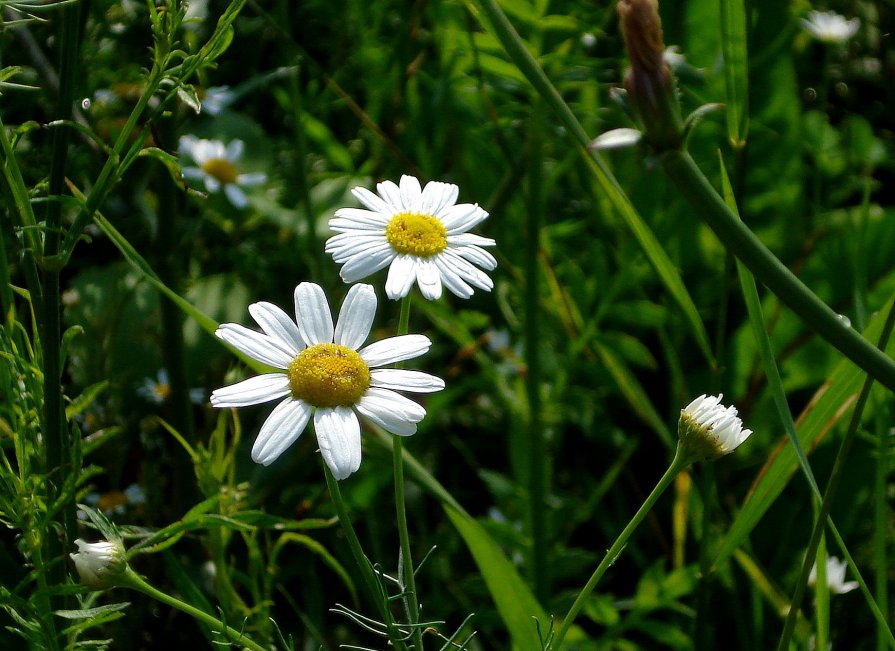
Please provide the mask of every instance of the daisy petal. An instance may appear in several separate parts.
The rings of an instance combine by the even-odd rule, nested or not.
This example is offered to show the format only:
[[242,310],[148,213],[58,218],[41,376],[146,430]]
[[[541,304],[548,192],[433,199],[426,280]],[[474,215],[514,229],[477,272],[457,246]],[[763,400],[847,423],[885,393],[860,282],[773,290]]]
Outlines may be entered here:
[[437,267],[431,259],[422,259],[417,262],[416,269],[416,279],[422,294],[428,300],[436,300],[442,296],[442,287],[441,278]]
[[293,350],[296,354],[305,347],[296,324],[280,307],[268,302],[258,302],[249,306],[248,311],[261,328],[267,335],[281,343],[282,347],[287,350]]
[[403,205],[404,210],[410,212],[420,212],[421,208],[421,200],[422,190],[419,181],[415,177],[407,175],[402,175],[400,182],[401,205]]
[[276,368],[286,369],[295,356],[290,350],[284,349],[278,341],[239,324],[226,323],[220,325],[215,335],[241,352],[255,360]]
[[488,217],[488,213],[476,204],[458,204],[445,209],[440,217],[447,231],[448,235],[455,235],[463,233],[467,231]]
[[274,461],[290,446],[297,440],[307,425],[312,412],[311,406],[300,400],[295,400],[290,398],[281,402],[268,417],[261,428],[253,446],[251,455],[254,462],[267,466]]
[[238,139],[235,139],[228,144],[221,157],[232,163],[236,161],[241,157],[244,150],[244,142]]
[[493,255],[483,249],[476,246],[463,245],[452,248],[455,253],[472,263],[487,270],[492,270],[497,267],[497,262]]
[[352,283],[384,268],[392,261],[395,256],[394,252],[388,244],[378,249],[374,249],[362,255],[357,255],[348,260],[344,265],[340,271],[340,275],[344,282],[348,283]]
[[215,193],[219,191],[221,186],[220,182],[212,176],[205,174],[204,177],[204,182],[207,192],[211,193]]
[[371,371],[371,386],[401,391],[408,391],[422,393],[429,393],[444,389],[445,383],[441,378],[419,371],[396,369],[376,369]]
[[394,182],[388,180],[377,184],[377,191],[382,198],[389,207],[388,214],[392,215],[403,211],[403,207],[400,190]]
[[433,181],[426,184],[422,194],[421,205],[421,211],[426,214],[438,216],[441,211],[455,203],[459,194],[459,189],[457,185],[446,183]]
[[364,209],[352,208],[340,208],[335,213],[335,218],[329,221],[329,225],[332,230],[338,227],[344,228],[361,229],[375,229],[380,230],[388,224],[389,218],[385,216],[380,212],[376,212]]
[[442,282],[454,294],[461,298],[468,299],[473,295],[474,291],[451,267],[450,261],[440,255],[434,258],[434,262],[438,268],[441,275]]
[[255,172],[253,173],[243,173],[238,175],[236,182],[238,185],[248,187],[262,184],[266,182],[267,178],[266,174],[259,172]]
[[406,254],[402,254],[395,257],[390,266],[385,288],[387,296],[391,299],[396,299],[406,296],[416,279],[416,272],[417,258]]
[[411,400],[393,391],[384,389],[370,388],[355,407],[361,414],[390,432],[398,435],[407,436],[416,432],[416,424],[424,418],[426,413],[424,408]]
[[429,350],[431,343],[427,336],[416,334],[410,334],[384,339],[373,343],[359,350],[360,356],[369,367],[375,368],[400,361],[412,359],[424,354]]
[[367,189],[362,187],[356,187],[350,191],[358,201],[374,212],[390,215],[395,213],[394,208],[381,198]]
[[471,264],[454,252],[449,249],[445,249],[441,254],[459,276],[465,281],[483,290],[490,291],[493,287],[493,282],[488,275]]
[[229,183],[223,186],[225,194],[233,206],[239,209],[243,209],[249,204],[246,196],[242,189],[241,189],[235,184]]
[[372,285],[360,284],[351,287],[342,305],[335,330],[334,337],[334,343],[356,350],[362,345],[370,333],[377,306],[377,300]]
[[298,326],[302,339],[309,346],[321,343],[331,343],[333,339],[333,325],[330,310],[324,293],[321,287],[313,283],[304,282],[297,286],[294,293],[295,308]]
[[496,244],[495,239],[487,238],[471,233],[460,233],[455,235],[448,235],[447,240],[449,245],[464,246],[473,246],[480,247],[495,246]]
[[271,373],[252,377],[236,384],[217,389],[212,392],[210,399],[212,406],[219,408],[235,408],[260,404],[284,397],[290,393],[290,387],[288,377],[281,373]]
[[333,408],[318,408],[314,415],[314,425],[319,447],[324,460],[334,476],[338,480],[345,479],[359,468],[361,456],[360,424],[351,408],[341,406]]

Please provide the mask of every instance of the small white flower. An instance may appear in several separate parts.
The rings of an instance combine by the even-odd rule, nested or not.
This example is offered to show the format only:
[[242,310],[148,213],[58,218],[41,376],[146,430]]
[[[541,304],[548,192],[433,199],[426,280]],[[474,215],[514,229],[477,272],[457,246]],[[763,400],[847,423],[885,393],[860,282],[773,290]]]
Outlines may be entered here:
[[190,180],[203,182],[208,193],[215,193],[222,189],[231,203],[238,208],[244,208],[249,204],[242,188],[260,184],[266,182],[266,175],[262,173],[241,173],[237,164],[244,150],[244,143],[240,140],[234,140],[225,146],[223,142],[216,140],[199,139],[191,135],[181,137],[179,144],[180,153],[190,157],[199,167],[187,166],[182,171],[184,177]]
[[[830,592],[834,594],[843,594],[859,588],[859,584],[853,581],[849,582],[844,581],[847,568],[847,562],[834,556],[827,556],[826,563],[826,580]],[[816,561],[809,575],[809,585],[815,585],[817,578],[817,566]]]
[[236,101],[236,94],[226,85],[206,89],[204,95],[201,99],[201,111],[211,116],[216,116]]
[[87,543],[78,538],[75,542],[78,548],[78,552],[70,554],[82,583],[90,587],[103,590],[116,584],[116,579],[122,576],[126,569],[126,558],[124,549],[120,542],[112,542],[104,540],[96,543]]
[[327,241],[325,250],[332,255],[336,263],[343,264],[339,274],[346,283],[352,283],[388,266],[389,270],[385,288],[390,299],[406,297],[415,281],[426,299],[432,300],[441,297],[443,285],[460,298],[469,298],[473,293],[473,286],[486,291],[492,290],[493,282],[481,269],[493,270],[497,264],[495,258],[481,247],[495,246],[494,240],[466,232],[488,217],[488,213],[476,204],[456,204],[459,192],[457,185],[430,181],[423,190],[415,177],[404,175],[399,186],[388,180],[377,185],[378,196],[363,187],[353,188],[352,193],[368,209],[340,208],[329,222],[330,229],[338,233]]
[[[163,368],[157,372],[156,378],[145,377],[141,384],[137,389],[137,394],[154,404],[161,405],[167,400],[171,393],[171,389],[169,377],[167,370]],[[189,398],[192,403],[197,404],[204,402],[205,392],[203,388],[194,388],[189,390]]]
[[822,12],[814,10],[808,13],[808,18],[799,19],[802,26],[818,40],[825,43],[844,43],[853,37],[857,32],[860,26],[859,18],[848,19],[832,11]]
[[312,283],[302,283],[294,291],[296,322],[274,304],[261,302],[249,305],[249,312],[263,330],[262,334],[238,324],[222,324],[215,334],[251,358],[279,370],[213,391],[211,405],[220,408],[249,406],[283,398],[263,424],[252,449],[253,461],[266,465],[272,463],[297,439],[313,416],[315,434],[324,460],[337,479],[344,479],[357,470],[361,460],[360,426],[356,412],[390,432],[402,436],[412,435],[426,413],[424,408],[395,391],[432,392],[445,388],[440,378],[419,371],[378,368],[389,364],[418,357],[428,351],[431,341],[423,335],[405,335],[382,340],[361,348],[371,329],[378,301],[371,285],[353,285],[349,290],[334,328],[329,306],[322,288]]
[[710,396],[703,394],[694,400],[681,411],[678,430],[681,443],[690,457],[696,460],[717,458],[733,451],[752,434],[751,430],[743,428],[742,420],[737,416],[737,410],[734,406],[726,407],[719,403],[724,395]]

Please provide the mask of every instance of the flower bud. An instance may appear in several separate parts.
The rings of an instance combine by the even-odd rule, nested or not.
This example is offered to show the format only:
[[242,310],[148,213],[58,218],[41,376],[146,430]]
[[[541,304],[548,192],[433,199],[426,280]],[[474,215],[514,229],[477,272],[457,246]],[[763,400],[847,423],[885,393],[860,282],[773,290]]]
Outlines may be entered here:
[[742,421],[737,415],[737,410],[734,406],[726,407],[720,404],[723,394],[716,397],[702,394],[681,411],[678,429],[681,448],[687,459],[694,461],[715,459],[730,453],[751,435],[752,431],[744,428]]
[[73,560],[82,583],[94,589],[103,589],[112,587],[118,584],[125,574],[127,569],[127,562],[124,548],[120,541],[109,542],[104,540],[96,543],[88,543],[78,538],[75,543],[78,547],[78,552],[69,554]]
[[619,0],[617,8],[621,23],[621,29],[631,61],[631,67],[625,78],[625,86],[634,107],[645,129],[648,142],[658,150],[679,149],[683,142],[683,125],[673,75],[664,58],[665,48],[657,0]]

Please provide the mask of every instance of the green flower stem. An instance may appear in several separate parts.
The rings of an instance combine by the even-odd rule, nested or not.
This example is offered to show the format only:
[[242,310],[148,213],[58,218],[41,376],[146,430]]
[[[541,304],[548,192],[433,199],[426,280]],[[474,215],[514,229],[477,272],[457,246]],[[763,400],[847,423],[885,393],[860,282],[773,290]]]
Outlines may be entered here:
[[822,301],[784,266],[751,231],[748,227],[733,214],[686,151],[669,151],[662,154],[661,165],[673,183],[694,207],[702,220],[710,227],[725,246],[748,267],[751,272],[806,324],[863,370],[891,390],[895,390],[895,362],[848,326]]
[[[404,479],[403,444],[401,436],[395,436],[393,443],[393,468],[395,492],[396,517],[399,535],[401,572],[402,578],[401,584],[405,594],[403,600],[408,617],[413,628],[414,649],[422,650],[422,632],[420,627],[416,626],[419,622],[419,602],[416,589],[414,565],[412,559],[406,513]],[[401,302],[397,336],[406,335],[409,330],[411,295],[407,294]]]
[[[839,448],[811,535],[799,577],[798,577],[781,637],[777,649],[783,651],[788,649],[807,584],[811,568],[816,557],[832,501],[836,495],[847,461],[850,449],[856,437],[873,382],[873,377],[868,377],[856,402],[849,426]],[[860,575],[855,572],[861,590],[879,626],[880,635],[884,636],[890,648],[895,650],[895,637],[886,623],[886,619]],[[895,324],[895,307],[889,311],[883,328],[879,344],[884,349]],[[848,551],[842,544],[842,549],[850,568],[856,569]]]
[[617,559],[633,533],[649,512],[658,499],[672,482],[679,472],[687,466],[692,460],[684,453],[682,444],[678,444],[675,455],[670,465],[653,490],[610,548],[586,584],[577,597],[569,611],[563,619],[555,637],[548,648],[552,651],[561,649],[564,638],[587,599],[606,571]]
[[379,611],[379,616],[386,627],[389,639],[396,649],[403,650],[407,648],[400,633],[396,628],[388,608],[388,599],[374,573],[373,568],[363,550],[353,527],[341,494],[338,482],[333,476],[325,462],[323,466],[328,488],[341,525],[345,534],[356,563],[362,575],[369,597]]
[[124,587],[130,587],[154,599],[179,610],[204,623],[214,630],[223,634],[233,643],[243,649],[248,649],[252,651],[267,651],[269,650],[246,637],[244,633],[224,624],[223,622],[209,614],[189,604],[163,592],[148,583],[128,566],[120,585]]
[[[877,603],[882,613],[889,613],[889,601],[887,584],[889,566],[892,559],[888,554],[889,539],[887,493],[887,482],[889,463],[889,419],[883,415],[877,418],[877,435],[874,498],[874,517],[873,546],[875,590]],[[883,651],[886,646],[886,629],[883,623],[878,623],[877,642],[876,647],[877,651]],[[887,410],[880,410],[885,414]]]

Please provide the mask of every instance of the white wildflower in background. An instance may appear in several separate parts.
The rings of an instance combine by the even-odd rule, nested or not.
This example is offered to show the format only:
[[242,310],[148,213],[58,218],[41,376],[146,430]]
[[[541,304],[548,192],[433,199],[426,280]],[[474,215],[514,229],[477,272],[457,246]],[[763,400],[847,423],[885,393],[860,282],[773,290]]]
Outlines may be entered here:
[[345,283],[351,283],[389,266],[385,290],[390,299],[406,297],[415,281],[426,299],[432,300],[441,297],[443,285],[462,299],[472,296],[474,287],[487,291],[492,290],[493,282],[482,269],[493,270],[497,264],[495,258],[481,247],[495,246],[494,240],[467,232],[488,217],[488,213],[476,204],[456,204],[459,192],[457,185],[430,181],[423,190],[415,177],[404,175],[399,186],[388,180],[377,185],[378,196],[363,187],[353,188],[352,193],[368,209],[340,208],[329,222],[330,229],[338,233],[327,241],[325,250],[342,266],[340,274]]
[[[143,379],[140,385],[137,389],[137,394],[149,401],[155,404],[160,405],[164,403],[170,395],[171,391],[169,376],[167,370],[163,368],[158,371],[155,378],[148,377]],[[204,402],[205,392],[203,388],[194,388],[189,390],[189,400],[195,404],[200,404]]]
[[[845,582],[845,576],[847,568],[847,562],[834,556],[827,556],[826,563],[826,579],[829,590],[832,594],[844,594],[858,588],[859,584],[855,581]],[[816,584],[817,576],[817,566],[816,561],[810,572],[808,583],[812,586]]]
[[113,542],[104,540],[96,543],[88,543],[78,538],[75,542],[78,548],[78,552],[70,554],[82,583],[96,589],[104,589],[116,585],[118,579],[122,577],[127,567],[125,551],[120,541]]
[[253,359],[279,370],[213,391],[211,404],[217,408],[249,406],[283,398],[262,426],[252,450],[252,460],[265,465],[270,464],[297,439],[313,416],[315,433],[322,456],[336,479],[344,479],[359,468],[361,457],[360,426],[356,412],[390,432],[402,436],[415,434],[417,424],[426,414],[425,409],[395,391],[431,392],[443,389],[445,383],[439,378],[419,371],[378,368],[385,365],[418,357],[428,351],[431,341],[423,335],[405,335],[382,340],[361,348],[371,329],[378,301],[371,285],[362,284],[351,287],[343,303],[335,328],[323,289],[312,283],[301,283],[294,291],[296,322],[275,305],[263,301],[249,306],[249,312],[264,332],[260,333],[238,324],[221,324],[216,335]]
[[681,411],[678,429],[680,441],[689,457],[695,460],[708,460],[717,458],[732,452],[751,435],[752,431],[744,428],[742,421],[737,415],[737,410],[734,406],[726,407],[719,403],[724,395],[710,396],[703,394],[694,400]]
[[182,171],[184,177],[193,181],[202,181],[208,193],[216,193],[222,189],[229,200],[234,206],[241,209],[247,206],[248,202],[243,188],[260,184],[266,182],[266,175],[262,173],[241,173],[238,163],[244,150],[244,143],[240,140],[234,140],[225,146],[222,141],[201,139],[189,135],[181,137],[179,144],[180,153],[191,159],[199,167],[191,166],[184,167]]
[[809,13],[807,18],[800,19],[801,25],[813,36],[818,40],[825,43],[838,44],[845,43],[856,34],[860,26],[859,18],[848,19],[832,11],[822,12],[814,10]]
[[205,90],[204,94],[201,98],[201,112],[212,116],[216,116],[231,105],[237,100],[236,95],[227,84],[222,86],[209,88]]

